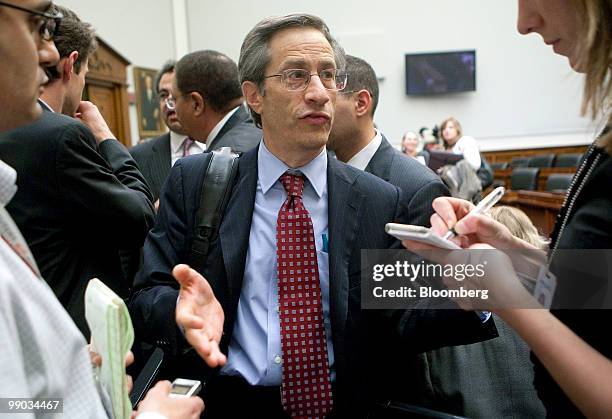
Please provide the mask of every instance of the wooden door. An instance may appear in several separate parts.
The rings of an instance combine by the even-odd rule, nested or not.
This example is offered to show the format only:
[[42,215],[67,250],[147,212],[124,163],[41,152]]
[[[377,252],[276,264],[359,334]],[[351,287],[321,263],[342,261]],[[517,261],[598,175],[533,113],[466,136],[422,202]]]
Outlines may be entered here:
[[109,127],[118,140],[128,148],[132,146],[129,119],[129,102],[127,90],[127,67],[130,63],[109,45],[98,37],[98,48],[89,59],[89,71],[86,77],[86,84],[84,98],[94,103],[100,110]]
[[119,138],[121,133],[118,121],[119,119],[117,114],[116,101],[113,88],[90,85],[87,90],[89,100],[97,106],[108,125],[112,133]]

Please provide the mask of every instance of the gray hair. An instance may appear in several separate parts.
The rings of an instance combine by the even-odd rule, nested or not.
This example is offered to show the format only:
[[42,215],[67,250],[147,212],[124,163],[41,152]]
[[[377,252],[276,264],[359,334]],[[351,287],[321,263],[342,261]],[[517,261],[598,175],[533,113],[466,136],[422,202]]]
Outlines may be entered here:
[[[310,27],[319,30],[325,37],[332,47],[337,69],[344,70],[345,64],[345,54],[343,49],[331,34],[329,29],[323,20],[316,16],[307,14],[291,14],[283,16],[267,18],[259,22],[246,36],[241,48],[238,66],[240,83],[247,81],[254,82],[263,96],[264,92],[263,87],[266,66],[270,63],[269,40],[278,32],[284,29]],[[250,109],[255,125],[261,128],[261,116],[252,109]]]

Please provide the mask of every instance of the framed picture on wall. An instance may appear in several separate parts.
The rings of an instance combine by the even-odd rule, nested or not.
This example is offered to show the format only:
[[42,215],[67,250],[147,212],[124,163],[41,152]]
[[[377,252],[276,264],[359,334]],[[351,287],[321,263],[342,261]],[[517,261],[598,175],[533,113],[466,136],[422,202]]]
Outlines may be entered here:
[[139,67],[134,67],[135,99],[137,112],[139,133],[140,138],[154,137],[163,134],[165,131],[161,118],[158,99],[155,91],[154,82],[158,70]]

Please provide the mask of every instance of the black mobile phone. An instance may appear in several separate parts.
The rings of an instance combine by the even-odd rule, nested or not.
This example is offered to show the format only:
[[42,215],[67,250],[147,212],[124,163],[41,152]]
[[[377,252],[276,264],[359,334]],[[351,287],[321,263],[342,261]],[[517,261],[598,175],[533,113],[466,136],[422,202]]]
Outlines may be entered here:
[[135,381],[130,396],[130,400],[134,409],[135,409],[138,403],[140,402],[152,385],[158,373],[163,360],[164,354],[163,350],[159,348],[156,348],[145,365]]

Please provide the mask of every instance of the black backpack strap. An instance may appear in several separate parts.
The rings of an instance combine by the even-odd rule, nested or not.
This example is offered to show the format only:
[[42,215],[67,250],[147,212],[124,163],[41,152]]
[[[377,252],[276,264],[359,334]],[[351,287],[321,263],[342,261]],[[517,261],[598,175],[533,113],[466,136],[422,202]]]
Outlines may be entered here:
[[212,152],[209,161],[202,184],[200,203],[196,216],[194,237],[191,246],[188,264],[201,273],[205,265],[211,243],[217,238],[222,215],[232,190],[231,186],[237,171],[237,154],[233,153],[228,146]]

